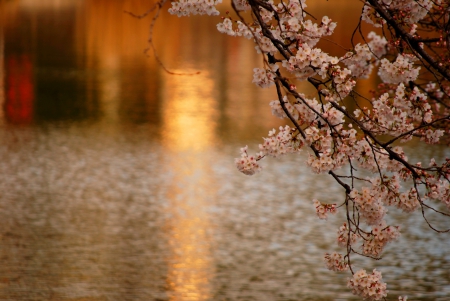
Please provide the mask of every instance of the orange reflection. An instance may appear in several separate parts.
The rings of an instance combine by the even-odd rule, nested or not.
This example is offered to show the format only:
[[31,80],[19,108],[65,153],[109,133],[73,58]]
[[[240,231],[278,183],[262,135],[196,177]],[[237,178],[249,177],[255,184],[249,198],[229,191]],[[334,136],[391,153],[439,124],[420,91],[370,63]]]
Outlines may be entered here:
[[[209,300],[211,297],[211,279],[214,275],[213,262],[210,249],[211,239],[208,232],[211,228],[205,206],[208,199],[201,190],[204,189],[202,181],[208,178],[206,174],[200,179],[188,181],[188,178],[176,177],[177,184],[182,184],[183,188],[172,187],[171,191],[167,195],[171,201],[169,210],[172,211],[172,218],[170,222],[170,231],[169,244],[171,248],[168,260],[168,276],[167,280],[169,288],[170,301],[194,301]],[[177,170],[181,173],[189,173],[193,171],[190,167],[186,167]],[[198,159],[195,163],[201,163],[201,158]]]
[[[153,107],[157,101],[157,85],[152,82],[146,83],[143,95],[136,100],[131,100],[129,95],[134,95],[136,88],[140,90],[141,86],[134,85],[130,88],[130,84],[148,78],[156,82],[158,71],[153,57],[147,57],[144,53],[144,49],[148,47],[147,40],[151,18],[140,19],[134,18],[124,11],[128,11],[138,14],[145,12],[151,4],[146,0],[86,0],[81,4],[81,9],[77,10],[76,27],[77,52],[81,54],[80,58],[86,57],[85,62],[87,70],[96,70],[98,82],[87,81],[87,95],[88,99],[98,98],[101,108],[103,121],[107,121],[108,125],[113,127],[121,122],[120,118],[124,118],[124,111],[135,105],[146,107]],[[159,33],[155,31],[155,35],[160,39]],[[145,116],[148,120],[152,116]]]
[[[211,179],[210,165],[205,157],[208,149],[216,143],[215,133],[217,113],[215,109],[214,90],[214,82],[209,76],[207,71],[202,70],[200,75],[188,76],[165,75],[163,91],[163,144],[167,150],[173,153],[171,161],[168,165],[170,170],[174,174],[173,183],[167,194],[169,205],[167,210],[172,217],[168,225],[171,250],[168,260],[168,284],[170,288],[169,294],[172,301],[190,300],[195,301],[211,299],[211,278],[214,274],[213,263],[211,252],[211,238],[209,232],[212,228],[206,208],[210,206],[215,190],[214,183]],[[194,70],[182,70],[183,73],[196,71]]]
[[80,1],[74,0],[42,0],[38,1],[32,0],[21,0],[20,3],[21,7],[32,10],[40,9],[47,10],[59,10],[68,8],[76,6]]
[[[163,132],[164,142],[165,146],[173,150],[180,151],[184,151],[188,150],[199,151],[203,150],[207,147],[213,145],[218,112],[215,108],[215,101],[213,97],[213,89],[214,81],[209,76],[207,71],[202,71],[200,74],[189,76],[166,75],[165,85],[162,89],[163,97],[163,117],[164,123]],[[183,70],[184,73],[195,73],[195,70]]]

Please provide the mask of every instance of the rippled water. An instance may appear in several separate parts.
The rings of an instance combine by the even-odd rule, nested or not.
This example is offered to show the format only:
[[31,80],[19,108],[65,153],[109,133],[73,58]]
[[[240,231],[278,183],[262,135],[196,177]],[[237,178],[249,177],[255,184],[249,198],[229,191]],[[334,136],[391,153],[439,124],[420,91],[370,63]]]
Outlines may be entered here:
[[[267,105],[272,96],[251,86],[251,69],[260,62],[251,58],[252,45],[216,34],[214,27],[216,20],[192,19],[185,20],[162,15],[162,24],[156,33],[161,57],[175,71],[200,74],[193,76],[173,76],[163,72],[153,59],[143,56],[148,21],[137,21],[124,14],[122,10],[144,11],[145,1],[46,1],[36,6],[33,1],[0,1],[1,23],[0,74],[3,78],[0,144],[0,295],[0,300],[171,300],[175,301],[218,300],[355,300],[346,288],[347,275],[327,271],[322,262],[323,253],[335,250],[336,227],[342,223],[342,215],[333,216],[326,222],[316,218],[311,200],[338,201],[344,194],[329,177],[312,174],[302,164],[306,155],[267,160],[264,173],[251,177],[239,174],[233,164],[239,148],[247,144],[253,149],[267,130],[279,124],[271,115]],[[411,300],[450,300],[450,241],[448,233],[439,235],[429,230],[419,213],[404,217],[393,211],[392,220],[402,224],[403,234],[398,243],[388,246],[382,262],[356,259],[355,266],[370,270],[375,266],[383,272],[392,300],[399,294],[408,294]],[[450,154],[446,147],[419,149],[413,145],[416,151],[409,159],[416,161],[433,151],[439,160]],[[446,228],[450,222],[442,217],[430,216],[435,226]]]

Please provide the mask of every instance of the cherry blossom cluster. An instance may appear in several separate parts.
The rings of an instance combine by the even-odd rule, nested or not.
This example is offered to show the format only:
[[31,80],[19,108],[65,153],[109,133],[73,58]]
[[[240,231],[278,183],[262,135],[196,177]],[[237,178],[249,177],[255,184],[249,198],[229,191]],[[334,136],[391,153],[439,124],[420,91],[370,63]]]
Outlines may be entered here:
[[235,7],[238,11],[246,11],[251,9],[250,5],[249,5],[248,1],[244,0],[233,0],[233,3]]
[[272,86],[274,84],[274,80],[276,76],[275,72],[273,71],[277,71],[278,65],[273,65],[275,70],[271,70],[256,68],[254,68],[254,72],[253,83],[254,83],[260,87],[264,88]]
[[414,81],[419,75],[420,67],[414,68],[413,62],[416,60],[415,56],[406,54],[399,54],[394,62],[392,63],[384,57],[381,61],[381,65],[379,69],[378,74],[384,83],[390,83],[394,84],[405,83],[410,81]]
[[260,156],[249,156],[247,152],[248,147],[246,145],[246,147],[240,149],[241,155],[241,157],[235,159],[235,163],[238,169],[238,170],[247,175],[252,175],[261,170],[261,166],[256,162],[262,157]]
[[387,226],[386,221],[382,221],[377,225],[373,226],[370,234],[365,235],[363,241],[362,249],[363,247],[363,253],[367,255],[371,255],[376,257],[380,256],[383,250],[387,243],[398,238],[400,235],[399,228],[392,226]]
[[395,175],[391,177],[385,175],[381,178],[378,177],[370,180],[372,184],[370,190],[370,194],[382,200],[384,205],[389,206],[394,206],[408,213],[414,212],[420,205],[417,194],[416,190],[412,188],[408,191],[404,192],[400,192],[401,186],[399,180],[399,176]]
[[[339,131],[340,139],[334,141],[332,135],[326,136],[327,139],[333,141],[333,145],[330,142],[330,149],[324,152],[320,157],[325,155],[331,154],[333,161],[333,165],[332,169],[328,169],[316,170],[316,168],[312,168],[314,172],[328,172],[331,170],[337,170],[344,166],[348,164],[348,158],[354,155],[354,147],[356,144],[357,139],[356,136],[357,132],[353,129],[347,130],[343,129]],[[307,164],[313,167],[309,162],[311,161],[309,157],[307,163]]]
[[359,78],[368,78],[371,73],[374,66],[371,62],[373,55],[368,44],[360,45],[362,44],[357,44],[354,49],[354,52],[347,53],[346,58],[344,62],[350,70],[353,76]]
[[[429,102],[426,92],[421,92],[416,86],[408,92],[404,84],[400,83],[395,90],[384,93],[377,99],[372,99],[372,110],[365,108],[364,113],[359,109],[355,110],[354,114],[368,131],[369,130],[380,135],[403,136],[401,141],[405,142],[412,139],[413,135],[420,136],[422,140],[429,144],[436,144],[444,134],[444,131],[440,129],[435,129],[431,127],[414,130],[418,125],[425,123],[431,123],[434,117],[432,108]],[[402,134],[408,133],[407,136]]]
[[[316,134],[319,129],[312,126],[318,124],[318,119],[321,118],[321,123],[320,127],[327,127],[330,125],[340,129],[344,121],[344,115],[329,104],[322,105],[314,98],[308,98],[303,94],[299,94],[297,98],[292,103],[285,95],[282,102],[289,113],[289,114],[298,124],[303,125],[310,124],[310,128],[305,131],[306,136],[305,139],[310,145],[321,138]],[[279,100],[275,100],[270,102],[272,113],[275,116],[282,119],[288,117],[284,111]]]
[[261,157],[267,155],[273,157],[278,157],[278,156],[299,151],[299,146],[295,139],[293,139],[294,130],[288,126],[283,127],[279,127],[279,131],[277,134],[275,129],[271,130],[267,138],[263,138],[264,140],[263,144],[260,144],[259,146]]
[[195,15],[199,14],[200,15],[210,15],[212,16],[221,14],[216,8],[216,5],[222,2],[222,0],[179,0],[177,1],[171,1],[172,7],[168,10],[170,14],[176,15],[179,17],[184,16]]
[[[436,175],[428,174],[426,179],[426,183],[427,191],[424,197],[439,201],[441,201],[450,211],[450,186],[448,174],[448,170],[450,167],[450,159],[447,159],[445,164],[442,167],[441,172],[438,172]],[[430,163],[430,167],[437,167],[436,163],[433,158]],[[448,176],[443,176],[442,174],[446,174]],[[414,195],[416,198],[417,200],[417,195]]]
[[420,203],[418,200],[418,196],[417,191],[413,188],[412,188],[407,192],[400,193],[398,203],[396,204],[398,208],[402,209],[405,212],[409,213],[413,212],[420,207]]
[[286,19],[296,18],[300,21],[302,21],[305,15],[304,9],[307,7],[306,0],[292,0],[287,3],[287,5],[285,4],[280,2],[276,7],[277,7],[277,13],[280,14]]
[[[294,41],[297,43],[291,43],[290,47],[292,51],[298,51],[296,45],[305,44],[312,48],[323,36],[328,36],[332,34],[337,24],[327,17],[323,17],[320,24],[314,23],[309,19],[304,20],[304,8],[306,8],[306,0],[291,0],[288,4],[280,2],[276,4],[271,1],[266,3],[271,6],[271,11],[260,6],[260,15],[261,19],[268,27],[272,36],[281,42],[287,40]],[[245,24],[240,21],[235,22],[238,26],[234,26],[230,17],[226,17],[216,26],[220,32],[233,36],[243,36],[247,38],[254,38],[258,53],[265,53],[276,54],[278,50],[269,38],[265,36],[260,25],[250,24]],[[240,0],[234,2],[238,10],[248,10],[248,1]],[[277,16],[279,26],[271,26],[275,19],[275,12]]]
[[336,64],[331,70],[332,80],[332,84],[326,93],[327,94],[325,98],[328,101],[338,102],[341,101],[350,94],[357,83],[351,73],[351,70],[346,68],[342,68]]
[[347,144],[351,144],[355,137],[355,130],[346,131],[344,130],[341,132],[343,141],[337,142],[333,145],[333,138],[330,130],[323,128],[319,130],[317,127],[309,127],[305,132],[307,139],[310,143],[319,153],[317,156],[310,154],[306,162],[313,172],[317,174],[337,170],[348,163],[348,156],[353,153],[353,149]]
[[[278,51],[277,47],[273,44],[271,39],[265,36],[261,28],[257,28],[254,32],[254,36],[256,39],[256,44],[255,48],[258,54],[264,53],[265,54],[269,54],[273,55],[277,53]],[[277,38],[277,31],[275,30],[274,29],[272,34],[276,36]]]
[[324,78],[326,77],[327,71],[329,67],[329,63],[336,64],[339,62],[338,58],[330,56],[324,52],[319,48],[312,48],[307,44],[303,44],[297,49],[297,53],[295,56],[291,56],[289,60],[284,60],[282,66],[287,70],[293,74],[299,79],[305,79],[316,74],[318,74]]
[[[394,172],[398,171],[402,168],[402,164],[395,160],[391,160],[389,153],[385,149],[375,146],[371,140],[367,138],[367,139],[357,141],[353,147],[354,151],[353,153],[355,162],[357,165],[367,170],[375,173],[381,170],[381,171],[385,170]],[[396,147],[395,152],[398,157],[406,161],[407,159],[401,147]]]
[[[388,92],[383,94],[377,99],[373,99],[372,102],[373,107],[371,111],[367,109],[361,115],[361,110],[357,109],[354,113],[356,117],[360,117],[360,120],[367,130],[375,132],[373,133],[396,136],[409,132],[414,129],[411,117],[416,117],[420,118],[423,112],[419,110],[414,110],[412,103],[405,95],[405,88],[403,84],[400,84],[397,88],[395,95],[391,96]],[[412,138],[412,134],[403,138],[403,141]],[[413,111],[421,115],[412,115]]]
[[368,44],[371,53],[378,59],[387,53],[387,46],[388,42],[385,37],[380,36],[378,35],[373,31],[371,31],[367,36],[370,40]]
[[435,130],[434,130],[430,128],[423,131],[418,131],[418,132],[421,136],[421,140],[422,140],[429,144],[434,144],[438,143],[440,139],[444,134],[444,130],[439,129]]
[[339,246],[347,248],[349,244],[350,245],[353,245],[359,240],[360,236],[358,236],[355,232],[351,231],[346,222],[339,228],[338,232],[337,243]]
[[374,268],[373,273],[369,274],[363,269],[356,272],[351,279],[349,279],[347,286],[352,289],[354,294],[362,297],[366,300],[376,301],[385,298],[387,295],[387,287],[386,283],[382,282],[382,274]]
[[218,31],[222,33],[225,33],[229,35],[234,36],[236,35],[236,33],[233,29],[233,24],[231,19],[229,18],[224,18],[222,23],[218,23],[217,26]]
[[260,152],[252,156],[249,156],[247,151],[248,147],[241,148],[241,157],[235,159],[235,163],[239,171],[247,175],[252,175],[261,170],[263,168],[256,162],[267,156],[276,157],[291,153],[299,152],[303,144],[303,140],[298,138],[294,129],[288,126],[283,127],[281,125],[278,132],[274,129],[268,132],[268,138],[263,138],[264,142],[259,145]]
[[[300,97],[295,99],[294,107],[298,113],[296,115],[296,121],[302,125],[305,124],[311,124],[309,125],[315,124],[315,122],[319,117],[318,113],[321,112],[321,107],[319,103],[316,98],[308,98],[303,94],[299,94]],[[312,139],[308,139],[312,142],[316,140],[317,136]],[[326,108],[323,109],[329,109],[331,105],[327,104]]]
[[334,161],[332,157],[332,154],[328,151],[329,152],[321,153],[319,157],[314,156],[310,154],[307,161],[307,165],[311,167],[312,171],[318,174],[324,172],[326,172],[335,169],[335,166]]
[[323,204],[321,203],[316,199],[313,200],[314,205],[316,208],[316,212],[319,218],[322,219],[326,219],[328,213],[334,214],[338,211],[337,210],[336,204]]
[[[269,103],[269,104],[272,110],[272,114],[277,117],[281,119],[287,118],[287,116],[281,105],[280,101],[278,100],[274,100]],[[299,119],[299,114],[296,108],[289,101],[286,95],[283,98],[283,103],[289,114],[295,118],[295,119]]]
[[[347,158],[355,152],[353,147],[349,147],[349,145],[356,145],[356,132],[354,129],[346,130],[341,129],[344,122],[344,115],[339,111],[332,107],[330,103],[322,105],[314,98],[307,98],[301,93],[292,105],[286,96],[283,99],[283,103],[291,118],[301,125],[308,125],[303,132],[304,136],[300,137],[296,136],[299,148],[305,145],[313,145],[316,150],[320,152],[319,156],[310,155],[307,161],[307,163],[315,173],[319,173],[337,169],[347,164]],[[279,118],[286,118],[287,116],[281,105],[280,101],[275,100],[270,103],[272,109],[272,113]],[[330,127],[340,131],[341,139],[335,142],[341,147],[333,148],[333,140]]]
[[238,20],[237,22],[236,20],[237,26],[238,24],[236,31],[236,36],[241,36],[247,39],[250,39],[254,37],[254,34],[250,27],[244,23]]
[[[343,271],[350,269],[353,275],[348,284],[355,294],[367,300],[380,300],[387,296],[386,284],[382,282],[381,273],[375,270],[369,275],[364,269],[354,273],[350,261],[351,252],[377,259],[387,244],[399,237],[399,226],[387,225],[385,218],[391,208],[409,213],[430,208],[429,202],[442,202],[450,211],[450,158],[440,165],[431,159],[429,166],[409,162],[404,150],[399,144],[418,138],[428,144],[440,143],[450,135],[450,57],[448,53],[449,33],[443,33],[449,17],[448,5],[439,0],[363,0],[361,19],[375,27],[382,27],[383,37],[371,31],[365,39],[360,29],[362,41],[334,57],[316,46],[320,40],[333,34],[336,24],[327,16],[316,19],[306,13],[306,0],[281,0],[258,1],[233,0],[233,6],[239,18],[232,17],[228,12],[217,25],[218,32],[254,40],[256,51],[264,56],[264,68],[253,68],[253,83],[262,88],[276,87],[278,98],[270,102],[272,113],[276,117],[290,120],[293,125],[271,130],[259,146],[258,153],[249,156],[247,147],[241,148],[241,157],[234,160],[238,170],[247,175],[252,175],[263,169],[258,162],[267,156],[275,157],[309,148],[310,152],[305,162],[314,173],[329,173],[344,188],[346,197],[342,204],[326,204],[313,200],[318,218],[326,220],[328,213],[336,214],[337,208],[346,208],[346,220],[337,232],[337,244],[347,250],[347,254],[329,253],[325,255],[326,266],[332,271]],[[215,6],[222,0],[175,0],[168,11],[179,16],[194,14],[218,15]],[[371,77],[375,72],[382,82],[369,98],[362,99],[354,89],[358,80]],[[297,81],[309,82],[315,89],[315,95],[306,95],[296,90]],[[440,36],[429,36],[434,25]],[[374,175],[367,178],[367,171]]]
[[328,269],[332,271],[347,271],[349,267],[348,264],[343,255],[336,252],[334,252],[330,254],[326,253],[324,257],[325,263]]
[[[403,0],[382,0],[380,2],[384,8],[388,10],[395,15],[399,23],[409,24],[413,24],[418,22],[424,18],[428,13],[434,4],[441,4],[441,0],[434,0],[436,1],[428,0],[411,0],[407,1]],[[371,5],[367,2],[363,9],[362,20],[377,27],[380,27],[387,22],[371,7]]]
[[[418,0],[413,1],[397,0],[383,0],[382,2],[385,7],[391,11],[396,12],[399,19],[403,22],[411,24],[415,23],[424,18],[433,5],[433,0]],[[440,3],[440,0],[434,0],[436,3]]]
[[426,86],[424,90],[430,95],[437,99],[441,99],[445,94],[437,84],[433,82],[429,82]]
[[368,78],[372,71],[374,67],[373,62],[378,60],[382,56],[386,53],[386,49],[387,41],[385,38],[378,35],[373,31],[368,34],[368,38],[372,40],[365,44],[357,44],[354,48],[352,52],[349,52],[341,59],[346,65],[350,70],[353,77],[358,78]]
[[[285,39],[296,40],[300,44],[306,44],[312,47],[317,44],[321,37],[328,36],[332,34],[337,25],[338,24],[334,22],[326,16],[323,17],[320,24],[314,23],[309,19],[305,20],[302,18],[292,17],[290,12],[285,10],[283,6],[278,5],[278,9],[277,10],[279,14],[281,13],[282,19],[280,20],[281,26],[280,33],[280,37]],[[296,0],[291,2],[296,3]]]
[[360,215],[365,221],[369,225],[374,225],[380,223],[384,217],[387,211],[383,203],[382,199],[377,195],[373,195],[371,189],[367,187],[363,187],[359,193],[356,189],[352,190],[349,196],[357,206],[359,210]]
[[366,2],[366,5],[364,5],[363,10],[361,15],[361,19],[367,23],[372,25],[375,27],[382,27],[386,22],[385,20],[381,18],[379,14]]

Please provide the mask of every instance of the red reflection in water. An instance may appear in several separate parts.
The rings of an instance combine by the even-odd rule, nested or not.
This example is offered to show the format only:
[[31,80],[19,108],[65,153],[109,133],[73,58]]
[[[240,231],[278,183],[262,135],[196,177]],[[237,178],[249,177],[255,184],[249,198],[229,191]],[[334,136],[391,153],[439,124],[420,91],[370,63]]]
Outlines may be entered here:
[[6,58],[6,74],[7,72],[6,81],[6,101],[4,105],[5,115],[8,122],[15,124],[28,124],[32,122],[33,116],[34,87],[33,80],[32,63],[28,55],[13,55]]

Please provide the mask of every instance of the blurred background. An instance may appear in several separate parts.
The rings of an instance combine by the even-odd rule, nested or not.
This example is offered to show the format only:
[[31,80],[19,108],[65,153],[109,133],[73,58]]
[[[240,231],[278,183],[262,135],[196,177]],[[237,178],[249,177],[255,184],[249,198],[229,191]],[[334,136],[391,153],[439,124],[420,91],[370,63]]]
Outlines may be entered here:
[[[262,65],[251,41],[226,36],[215,30],[220,17],[179,18],[168,14],[165,8],[156,22],[153,37],[159,58],[170,71],[192,75],[171,75],[163,70],[151,52],[145,54],[151,18],[137,19],[126,13],[142,14],[152,6],[151,0],[0,0],[0,300],[159,300],[184,301],[227,300],[356,300],[345,287],[348,275],[327,271],[322,261],[323,253],[338,250],[335,244],[337,227],[343,223],[342,213],[332,217],[326,222],[316,219],[312,198],[327,202],[340,202],[345,196],[329,177],[312,174],[303,164],[307,154],[265,160],[265,171],[251,178],[240,174],[234,166],[234,158],[239,156],[239,148],[248,144],[253,153],[268,131],[284,123],[271,115],[268,103],[276,97],[274,91],[260,89],[252,84],[253,69]],[[398,243],[388,247],[382,262],[354,258],[356,268],[382,270],[392,300],[406,293],[412,300],[450,300],[450,246],[448,234],[437,235],[427,227],[419,213],[404,217],[393,209],[391,222],[402,225],[403,235]],[[309,1],[308,10],[319,19],[325,14],[339,23],[334,38],[347,48],[361,9],[359,1]],[[446,147],[421,148],[413,144],[408,147],[410,160],[419,161],[432,155],[439,161],[450,154]],[[342,55],[344,50],[332,43],[323,42],[321,46],[332,54]],[[360,83],[358,90],[365,92],[377,86],[376,78]],[[437,227],[448,228],[449,220],[431,214],[430,218]],[[307,85],[298,88],[306,94],[314,92]],[[232,8],[223,3],[222,11]]]

